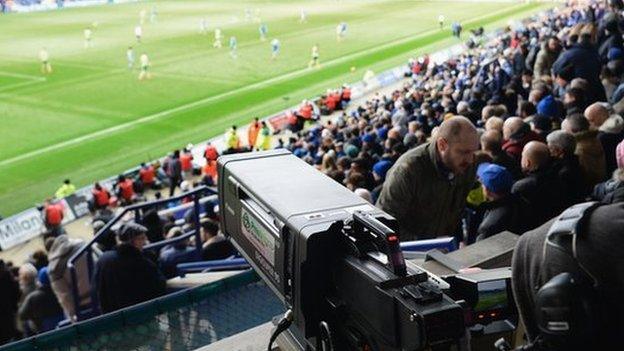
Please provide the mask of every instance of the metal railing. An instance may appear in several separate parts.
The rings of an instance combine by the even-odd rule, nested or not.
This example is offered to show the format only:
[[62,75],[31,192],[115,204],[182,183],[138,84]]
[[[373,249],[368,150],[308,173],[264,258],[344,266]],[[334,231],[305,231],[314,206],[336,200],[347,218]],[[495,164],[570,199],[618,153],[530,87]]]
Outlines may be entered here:
[[131,205],[125,208],[110,221],[103,226],[85,246],[80,249],[68,260],[67,267],[70,271],[72,295],[77,320],[79,320],[100,314],[96,297],[91,294],[90,309],[85,309],[81,304],[81,298],[78,285],[77,261],[85,257],[86,261],[87,275],[89,279],[89,284],[93,273],[94,265],[93,245],[101,238],[110,233],[112,229],[117,223],[128,220],[128,214],[134,214],[133,221],[137,222],[141,220],[145,212],[150,209],[159,207],[172,202],[177,202],[189,197],[192,197],[193,207],[193,215],[194,229],[178,237],[156,242],[145,246],[143,250],[158,250],[164,246],[176,243],[194,236],[195,238],[195,248],[197,251],[197,257],[201,256],[202,243],[200,237],[200,214],[201,208],[200,199],[218,194],[215,189],[204,186],[200,186],[190,191],[174,197],[154,201]]

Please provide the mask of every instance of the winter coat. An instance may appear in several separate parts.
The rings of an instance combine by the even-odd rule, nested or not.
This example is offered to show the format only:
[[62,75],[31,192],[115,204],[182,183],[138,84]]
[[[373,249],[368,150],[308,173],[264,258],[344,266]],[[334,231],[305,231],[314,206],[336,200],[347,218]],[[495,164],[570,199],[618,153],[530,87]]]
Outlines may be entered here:
[[595,47],[590,44],[583,44],[579,43],[574,45],[562,53],[558,58],[553,65],[553,70],[558,71],[567,66],[572,65],[574,69],[573,78],[582,78],[588,81],[589,85],[587,101],[590,104],[597,101],[606,101],[606,94],[600,80],[601,60]]
[[[72,280],[70,271],[67,267],[67,264],[72,255],[85,245],[84,241],[76,239],[71,239],[66,235],[61,235],[55,239],[48,255],[49,257],[48,272],[50,279],[52,289],[57,297],[65,315],[69,318],[73,317],[76,313],[72,290]],[[89,288],[89,280],[85,254],[76,263],[76,267],[78,282],[78,290],[80,298],[80,305],[86,304],[90,301]]]
[[453,176],[443,169],[434,143],[426,143],[409,151],[401,156],[387,174],[380,196],[377,202],[377,206],[395,217],[399,222],[401,240],[403,241],[455,235],[460,227],[461,217],[466,204],[466,198],[474,183],[476,171],[475,167],[468,168],[462,175]]
[[97,262],[94,273],[92,283],[93,294],[97,297],[101,311],[107,313],[161,296],[165,293],[166,283],[165,278],[154,263],[145,256],[140,250],[129,244],[120,244],[113,250],[105,252]]

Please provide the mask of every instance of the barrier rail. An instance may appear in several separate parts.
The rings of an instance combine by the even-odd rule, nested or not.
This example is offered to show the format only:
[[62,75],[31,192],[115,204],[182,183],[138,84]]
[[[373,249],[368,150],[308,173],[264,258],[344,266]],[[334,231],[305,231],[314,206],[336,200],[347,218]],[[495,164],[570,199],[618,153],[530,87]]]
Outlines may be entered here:
[[276,315],[283,313],[284,307],[271,291],[251,269],[232,276],[193,288],[183,290],[84,321],[5,345],[0,346],[0,351],[28,351],[32,350],[47,351],[70,350],[124,350],[128,351],[155,350],[169,350],[173,351],[192,350],[238,333],[266,322]]
[[156,207],[172,202],[181,200],[192,196],[194,213],[193,217],[195,230],[185,234],[181,237],[165,240],[147,245],[143,250],[157,250],[164,246],[195,236],[195,248],[197,251],[197,257],[201,256],[200,222],[200,199],[207,195],[209,196],[217,194],[215,190],[209,187],[201,186],[190,191],[171,198],[132,205],[125,208],[95,234],[93,239],[74,254],[68,261],[67,266],[70,272],[72,287],[72,294],[77,320],[91,317],[99,314],[98,304],[95,296],[91,293],[90,304],[90,308],[86,309],[81,304],[81,295],[79,289],[79,284],[77,268],[77,262],[84,257],[86,258],[86,266],[88,279],[92,276],[94,265],[94,257],[93,245],[102,237],[109,234],[114,226],[118,223],[128,219],[128,214],[133,214],[133,220],[137,222],[141,220],[144,210]]

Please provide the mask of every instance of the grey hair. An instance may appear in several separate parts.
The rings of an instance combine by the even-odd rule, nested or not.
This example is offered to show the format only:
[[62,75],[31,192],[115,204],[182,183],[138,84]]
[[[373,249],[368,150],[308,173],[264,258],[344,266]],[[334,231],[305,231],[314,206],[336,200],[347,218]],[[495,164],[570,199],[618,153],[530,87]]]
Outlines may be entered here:
[[573,135],[570,134],[561,130],[557,130],[550,133],[547,137],[547,143],[549,146],[553,146],[561,149],[566,155],[570,155],[574,154],[576,147],[576,141]]

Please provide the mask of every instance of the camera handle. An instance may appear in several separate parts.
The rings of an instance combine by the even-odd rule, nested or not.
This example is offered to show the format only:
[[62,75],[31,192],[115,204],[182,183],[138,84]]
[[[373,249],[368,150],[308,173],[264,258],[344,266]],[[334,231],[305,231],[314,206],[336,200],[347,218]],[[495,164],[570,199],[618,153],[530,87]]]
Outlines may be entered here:
[[396,275],[404,278],[407,274],[406,265],[400,245],[399,237],[392,229],[370,214],[356,210],[353,214],[353,222],[352,226],[356,234],[361,235],[368,233],[369,237],[366,239],[372,239],[384,252],[387,256],[389,264]]

